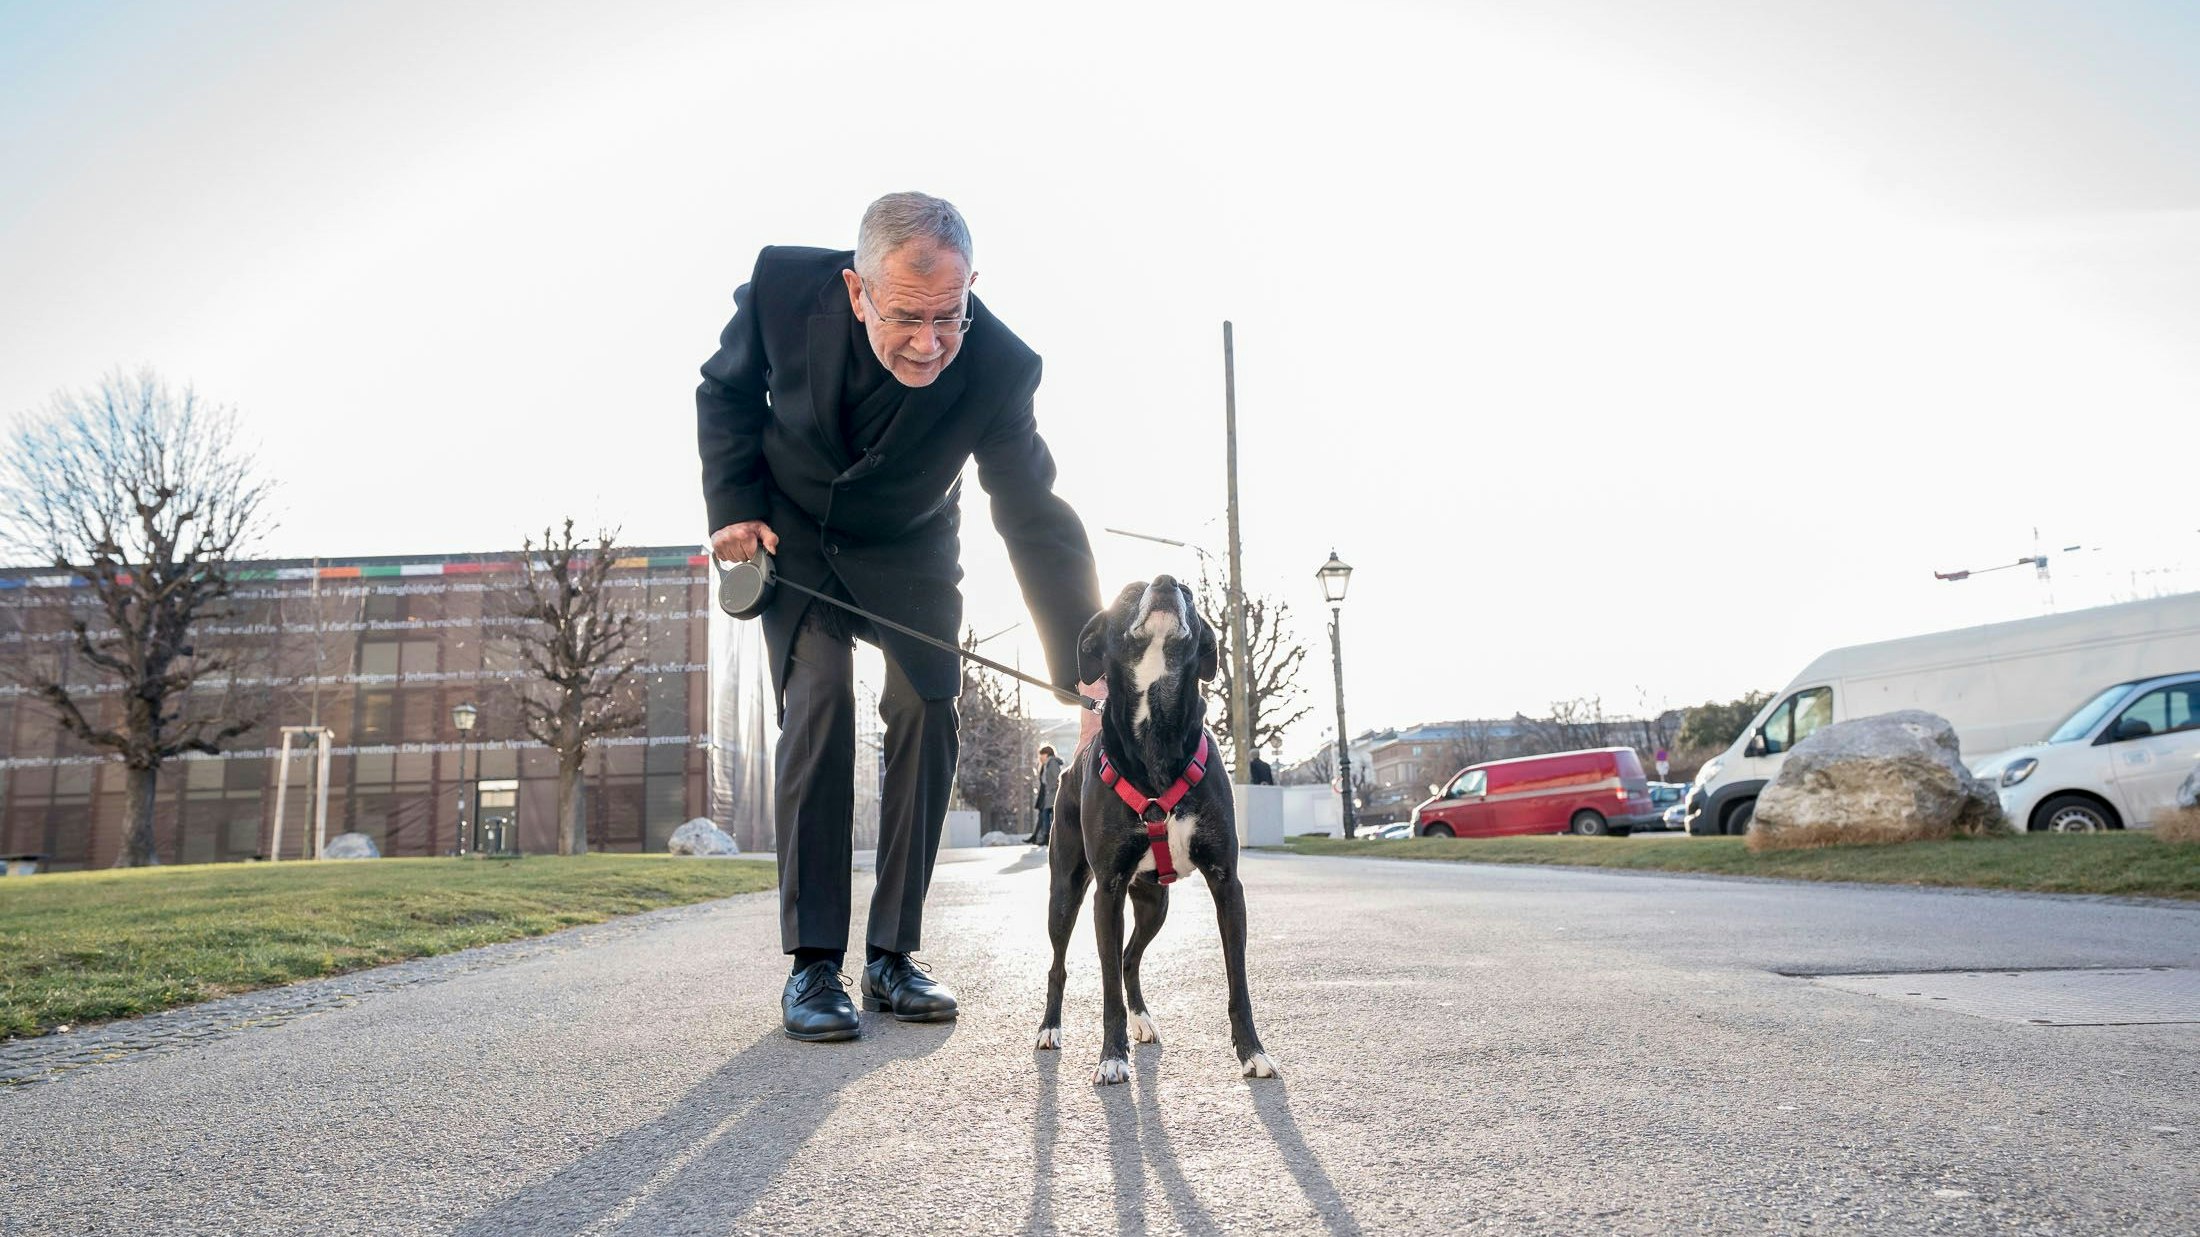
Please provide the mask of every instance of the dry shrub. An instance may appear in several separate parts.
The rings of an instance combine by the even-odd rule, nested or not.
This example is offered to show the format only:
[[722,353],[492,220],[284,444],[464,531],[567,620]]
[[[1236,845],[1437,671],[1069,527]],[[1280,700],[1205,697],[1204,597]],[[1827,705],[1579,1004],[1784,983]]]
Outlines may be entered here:
[[2164,842],[2188,844],[2200,843],[2200,807],[2175,809],[2157,822],[2154,831],[2157,837]]

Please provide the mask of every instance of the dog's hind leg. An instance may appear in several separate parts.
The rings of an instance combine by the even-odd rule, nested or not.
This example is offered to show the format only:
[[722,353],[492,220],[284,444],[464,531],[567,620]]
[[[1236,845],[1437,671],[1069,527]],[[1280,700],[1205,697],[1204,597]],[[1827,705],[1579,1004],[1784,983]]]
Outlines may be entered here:
[[1232,1037],[1245,1077],[1275,1077],[1280,1073],[1263,1049],[1253,1023],[1246,974],[1245,952],[1247,933],[1244,892],[1234,868],[1220,868],[1205,871],[1216,905],[1228,984],[1228,1008]]
[[1128,1030],[1131,1038],[1142,1043],[1158,1042],[1158,1031],[1143,999],[1140,977],[1140,963],[1146,947],[1162,927],[1167,915],[1169,892],[1166,887],[1133,878],[1129,885],[1129,894],[1134,913],[1134,927],[1123,957],[1124,985],[1128,1011]]
[[1066,972],[1066,955],[1090,877],[1089,863],[1083,853],[1081,840],[1073,837],[1055,842],[1048,914],[1048,927],[1053,951],[1045,1010],[1035,1045],[1041,1049],[1059,1049],[1062,1045],[1061,1014]]
[[1102,877],[1095,890],[1094,916],[1103,987],[1103,1029],[1101,1058],[1093,1079],[1096,1084],[1124,1083],[1130,1079],[1123,987],[1124,911],[1125,877]]

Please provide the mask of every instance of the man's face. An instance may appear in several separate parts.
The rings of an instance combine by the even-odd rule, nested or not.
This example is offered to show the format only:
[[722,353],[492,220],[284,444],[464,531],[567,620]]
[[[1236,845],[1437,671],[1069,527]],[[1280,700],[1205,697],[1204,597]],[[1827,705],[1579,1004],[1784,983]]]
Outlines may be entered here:
[[[842,271],[854,314],[865,324],[867,338],[876,356],[898,382],[913,389],[930,385],[958,354],[964,335],[939,331],[934,324],[966,316],[969,290],[976,278],[956,252],[913,242],[887,255],[879,274],[867,284],[852,270]],[[919,272],[920,258],[929,262],[929,271]]]

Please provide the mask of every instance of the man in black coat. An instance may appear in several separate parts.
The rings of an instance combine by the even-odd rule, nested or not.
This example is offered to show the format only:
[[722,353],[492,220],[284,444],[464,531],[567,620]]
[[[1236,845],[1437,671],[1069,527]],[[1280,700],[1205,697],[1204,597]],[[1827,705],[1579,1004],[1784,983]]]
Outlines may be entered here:
[[[1090,544],[1079,518],[1052,490],[1056,469],[1032,414],[1041,360],[974,297],[971,238],[959,212],[943,200],[908,192],[880,198],[865,213],[855,252],[772,246],[761,253],[698,388],[699,443],[713,554],[725,562],[747,559],[761,543],[783,575],[953,644],[961,627],[960,474],[972,457],[1058,687],[1076,688],[1076,636],[1100,603]],[[782,1002],[786,1032],[799,1040],[849,1039],[859,1019],[839,979],[849,926],[855,744],[852,657],[855,638],[885,651],[883,799],[862,991],[865,1007],[914,1022],[954,1018],[956,999],[912,960],[957,758],[958,658],[783,588],[762,616],[783,728],[776,753],[776,825],[783,947],[795,960]]]

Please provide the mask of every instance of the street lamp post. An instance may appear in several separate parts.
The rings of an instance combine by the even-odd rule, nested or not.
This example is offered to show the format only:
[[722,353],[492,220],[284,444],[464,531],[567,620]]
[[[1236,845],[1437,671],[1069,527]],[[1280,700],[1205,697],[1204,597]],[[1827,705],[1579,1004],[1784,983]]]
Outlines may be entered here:
[[467,757],[470,750],[469,738],[478,718],[478,708],[470,702],[462,702],[452,708],[452,721],[460,736],[461,756],[459,775],[459,819],[455,852],[461,856],[468,852],[470,818],[467,795]]
[[1334,550],[1328,560],[1316,573],[1325,597],[1332,610],[1331,633],[1337,716],[1337,763],[1342,811],[1342,826],[1346,838],[1356,836],[1356,817],[1349,747],[1349,732],[1346,725],[1341,650],[1341,607],[1353,568],[1339,560]]

